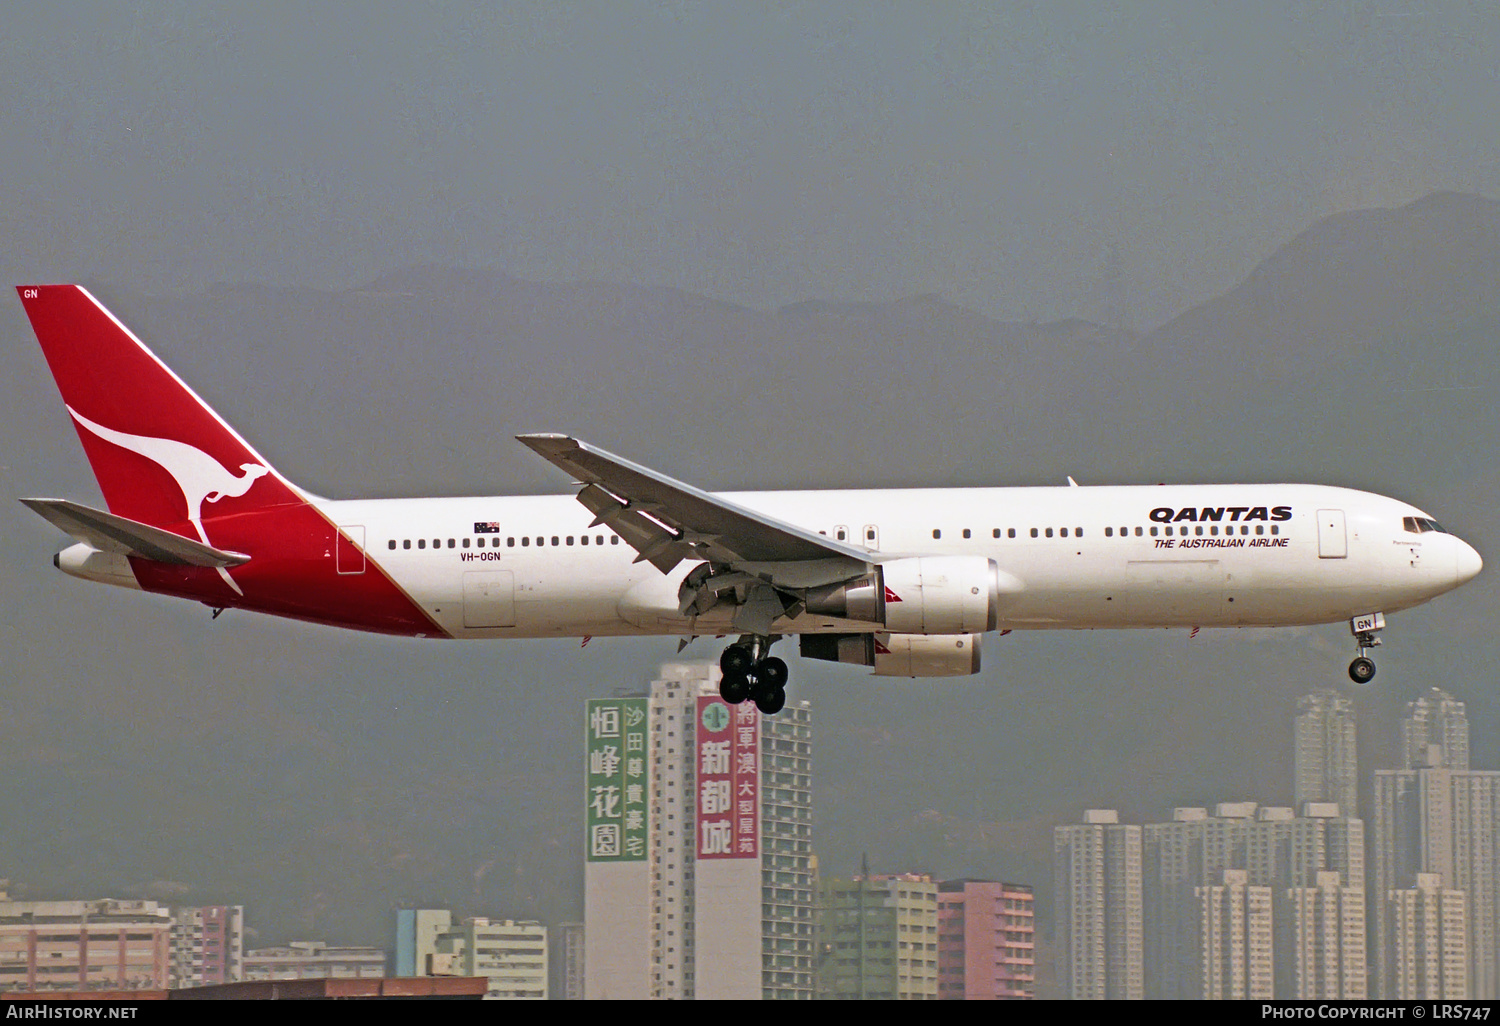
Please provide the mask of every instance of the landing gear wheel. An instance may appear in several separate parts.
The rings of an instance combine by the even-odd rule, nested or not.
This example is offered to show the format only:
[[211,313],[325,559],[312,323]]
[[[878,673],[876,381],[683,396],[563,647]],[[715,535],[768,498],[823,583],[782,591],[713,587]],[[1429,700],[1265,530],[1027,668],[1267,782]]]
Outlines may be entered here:
[[781,687],[762,686],[756,689],[755,704],[761,713],[768,716],[776,714],[784,707],[786,699],[785,690]]
[[741,645],[731,645],[721,654],[720,665],[721,670],[725,677],[736,676],[743,678],[748,677],[754,663],[753,656],[747,648]]
[[1376,672],[1376,667],[1372,659],[1361,656],[1354,659],[1349,666],[1349,676],[1356,684],[1365,684],[1372,680]]
[[722,677],[719,686],[719,692],[722,699],[728,704],[737,705],[745,701],[751,695],[751,683],[745,675],[725,672]]
[[754,675],[764,688],[784,689],[789,677],[789,672],[787,664],[779,658],[773,656],[767,658],[757,665]]

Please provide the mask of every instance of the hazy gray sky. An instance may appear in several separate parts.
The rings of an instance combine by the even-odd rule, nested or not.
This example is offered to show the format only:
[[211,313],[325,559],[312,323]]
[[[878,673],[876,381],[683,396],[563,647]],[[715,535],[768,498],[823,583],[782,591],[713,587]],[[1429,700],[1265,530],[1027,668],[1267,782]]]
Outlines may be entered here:
[[1320,216],[1345,208],[1401,203],[1438,189],[1500,193],[1499,17],[1489,5],[1387,1],[1338,5],[1064,4],[602,4],[240,5],[174,2],[53,4],[9,20],[0,48],[1,271],[14,280],[104,278],[158,291],[224,280],[346,286],[398,265],[424,261],[495,268],[536,279],[598,278],[674,286],[757,307],[810,299],[873,300],[929,291],[1006,319],[1119,316],[1143,330],[1234,284],[1260,257]]

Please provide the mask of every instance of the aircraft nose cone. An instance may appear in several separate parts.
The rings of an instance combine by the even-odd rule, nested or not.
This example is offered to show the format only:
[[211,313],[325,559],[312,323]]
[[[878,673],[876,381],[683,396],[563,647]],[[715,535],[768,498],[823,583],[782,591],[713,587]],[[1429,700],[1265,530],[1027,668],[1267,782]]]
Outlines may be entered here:
[[1455,572],[1458,583],[1462,584],[1472,579],[1479,574],[1483,566],[1482,559],[1475,549],[1465,542],[1459,540],[1455,555]]

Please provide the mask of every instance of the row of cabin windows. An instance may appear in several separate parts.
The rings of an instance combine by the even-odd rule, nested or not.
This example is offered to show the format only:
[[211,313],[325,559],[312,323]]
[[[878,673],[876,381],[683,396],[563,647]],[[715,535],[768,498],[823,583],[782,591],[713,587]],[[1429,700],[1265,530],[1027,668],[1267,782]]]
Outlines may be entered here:
[[[1138,526],[1133,529],[1136,537],[1146,536],[1157,537],[1160,531],[1172,537],[1174,528],[1169,525],[1163,528],[1153,526],[1148,529]],[[1068,528],[1056,528],[1056,535],[1063,538],[1071,537],[1080,538],[1084,536],[1082,527]],[[1054,538],[1054,529],[1049,527],[1044,529],[1030,528],[1029,535],[1033,538],[1043,537]],[[1118,537],[1128,537],[1132,533],[1129,527],[1122,527],[1118,529]],[[1220,534],[1219,525],[1209,525],[1208,534],[1215,537]],[[1189,527],[1185,525],[1177,528],[1175,533],[1185,537],[1189,534]],[[1016,538],[1018,531],[1014,528],[1005,529],[1005,538]],[[1249,525],[1239,525],[1239,534],[1248,536],[1251,532]],[[1205,535],[1203,525],[1194,525],[1193,533],[1199,536]],[[1266,533],[1265,525],[1257,524],[1254,534],[1261,535]],[[1104,531],[1105,537],[1114,537],[1116,528],[1106,527]],[[1233,535],[1235,531],[1233,525],[1225,525],[1224,535]],[[932,534],[933,539],[942,539],[942,529],[933,529]],[[994,528],[992,538],[998,539],[1002,538],[1002,529]],[[962,538],[967,539],[972,537],[971,529],[962,529]],[[1270,534],[1279,535],[1279,525],[1271,525]]]
[[[1250,525],[1240,524],[1238,534],[1246,536],[1251,534]],[[1219,525],[1209,525],[1207,535],[1218,536],[1220,532]],[[1177,527],[1176,534],[1180,536],[1189,536],[1189,529],[1187,525]],[[1202,537],[1205,533],[1204,525],[1194,525],[1192,533]],[[1263,535],[1267,533],[1265,524],[1257,524],[1254,531],[1255,535]],[[1222,533],[1227,536],[1236,534],[1234,525],[1226,525]],[[1158,535],[1158,527],[1152,526],[1145,533],[1154,538]],[[1268,531],[1272,535],[1279,535],[1279,525],[1273,523]],[[1126,537],[1130,532],[1130,528],[1122,527],[1118,529],[1120,537]],[[1161,529],[1168,536],[1173,536],[1173,526],[1169,525]],[[1143,529],[1139,526],[1134,528],[1134,535],[1138,537],[1143,535]],[[1105,527],[1105,537],[1113,536],[1113,529]]]
[[[446,544],[446,548],[453,549],[458,547],[470,548],[472,539],[467,537],[460,539],[448,538]],[[572,547],[575,543],[575,536],[551,536],[550,544],[554,546],[566,545]],[[587,546],[591,544],[590,536],[584,535],[576,538],[577,544]],[[431,540],[431,548],[436,549],[444,548],[443,539],[436,538]],[[606,544],[603,534],[594,536],[592,544],[602,546]],[[549,542],[545,536],[537,536],[534,544],[539,547],[544,546]],[[427,549],[428,539],[416,539],[416,549]],[[519,539],[520,546],[529,547],[532,543],[531,537],[524,536]],[[496,535],[490,539],[492,548],[501,548],[501,539]],[[505,539],[506,547],[517,547],[517,537],[509,537]],[[401,540],[401,548],[410,550],[414,545],[411,539]],[[474,547],[485,548],[485,537],[473,539]],[[609,544],[618,545],[621,539],[616,535],[609,535]],[[388,542],[388,548],[392,550],[397,549],[397,541],[391,538]]]

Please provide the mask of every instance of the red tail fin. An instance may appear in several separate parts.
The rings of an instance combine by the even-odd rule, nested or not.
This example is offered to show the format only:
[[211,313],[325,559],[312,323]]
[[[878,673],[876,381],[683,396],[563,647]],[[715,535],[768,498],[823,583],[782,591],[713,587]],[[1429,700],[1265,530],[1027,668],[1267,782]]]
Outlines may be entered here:
[[78,285],[18,286],[21,298],[111,512],[143,523],[191,534],[207,542],[201,520],[286,503],[301,503],[302,497],[250,445],[89,293]]

